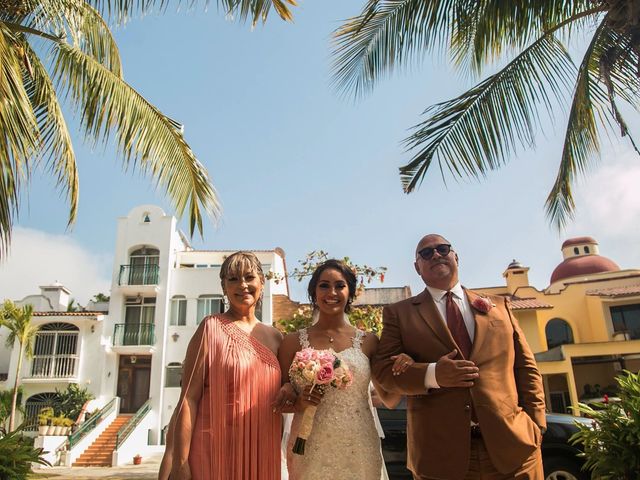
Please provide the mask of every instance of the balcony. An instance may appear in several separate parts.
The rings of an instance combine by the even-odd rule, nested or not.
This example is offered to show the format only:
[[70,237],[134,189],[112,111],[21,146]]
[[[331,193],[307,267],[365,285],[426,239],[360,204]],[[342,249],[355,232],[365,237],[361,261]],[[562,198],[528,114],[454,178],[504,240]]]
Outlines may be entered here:
[[71,382],[77,380],[79,359],[76,355],[34,355],[28,375],[22,380],[27,383],[31,383],[48,382],[52,380],[58,380]]
[[154,292],[159,282],[159,264],[129,264],[127,265],[121,265],[118,277],[118,286],[126,292],[148,293]]
[[113,350],[122,354],[146,354],[154,352],[155,336],[155,325],[148,323],[127,323],[125,324],[116,324],[114,329],[113,342]]

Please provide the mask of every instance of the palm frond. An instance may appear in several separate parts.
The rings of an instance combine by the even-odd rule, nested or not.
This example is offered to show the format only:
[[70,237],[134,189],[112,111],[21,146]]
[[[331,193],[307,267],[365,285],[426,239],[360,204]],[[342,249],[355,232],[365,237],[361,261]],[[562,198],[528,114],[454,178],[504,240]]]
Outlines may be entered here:
[[0,57],[2,61],[0,65],[0,99],[2,99],[0,110],[0,196],[0,254],[6,253],[10,240],[13,221],[18,212],[20,187],[28,174],[30,161],[39,144],[36,119],[33,113],[29,99],[22,82],[24,68],[23,57],[19,56],[12,33],[0,21]]
[[574,68],[570,58],[562,44],[551,34],[546,34],[524,50],[502,69],[457,98],[436,105],[425,112],[429,117],[426,121],[414,127],[415,132],[402,142],[408,151],[418,150],[409,163],[399,169],[405,193],[412,192],[424,178],[434,159],[438,161],[442,173],[443,165],[456,177],[467,176],[480,177],[504,164],[508,155],[518,144],[533,145],[535,127],[538,120],[537,109],[541,102],[549,112],[552,106],[546,86],[554,86],[550,90],[560,99],[569,85]]
[[[585,172],[600,149],[597,118],[604,128],[610,128],[615,124],[619,125],[623,135],[630,133],[613,99],[616,92],[628,103],[637,107],[637,99],[631,92],[637,91],[638,81],[635,66],[638,60],[637,55],[625,48],[626,41],[607,26],[606,19],[602,19],[583,57],[578,73],[566,131],[562,155],[556,179],[545,203],[546,214],[550,220],[558,229],[562,229],[573,216],[575,209],[572,186],[577,176]],[[608,81],[602,76],[602,57],[613,51],[617,66],[611,72]],[[611,105],[611,111],[606,107]],[[628,55],[626,59],[621,55]]]
[[125,166],[139,169],[153,177],[157,185],[165,189],[180,217],[188,208],[190,216],[190,229],[192,235],[196,227],[202,233],[203,213],[215,219],[220,215],[220,206],[214,189],[205,168],[196,158],[180,132],[170,120],[121,79],[82,51],[66,44],[60,43],[55,46],[54,77],[61,88],[70,94],[76,104],[81,106],[80,120],[88,137],[107,142],[111,133],[115,132],[117,145],[124,157]]
[[451,52],[454,63],[460,67],[469,67],[475,75],[481,74],[483,67],[497,59],[507,51],[523,49],[533,41],[551,30],[555,31],[557,36],[562,32],[558,25],[567,26],[564,30],[568,33],[573,29],[582,25],[604,10],[602,6],[595,6],[591,0],[568,1],[558,0],[553,1],[525,0],[514,2],[499,0],[469,0],[456,3],[454,14],[454,29],[451,41]]
[[24,48],[32,67],[32,75],[25,76],[25,85],[35,113],[42,143],[39,157],[44,159],[47,165],[56,176],[57,185],[66,194],[69,204],[69,214],[68,225],[73,224],[76,218],[79,196],[79,182],[75,156],[71,139],[62,111],[59,104],[54,86],[49,75],[37,54],[33,51],[27,42],[24,42]]
[[359,16],[348,19],[333,35],[333,85],[340,90],[351,91],[357,96],[369,90],[379,78],[396,66],[429,51],[434,47],[443,46],[448,41],[452,26],[449,12],[455,6],[456,0],[369,0]]
[[[251,20],[253,26],[260,21],[266,21],[272,6],[281,19],[290,22],[293,18],[290,6],[297,6],[297,0],[216,0],[218,7],[222,9],[229,18],[238,18],[242,21]],[[123,24],[132,17],[146,14],[154,10],[163,11],[169,6],[169,0],[87,0],[91,5],[102,14]],[[179,3],[187,3],[190,8],[196,4],[198,0],[187,0]],[[205,0],[204,4],[208,6],[209,0]]]

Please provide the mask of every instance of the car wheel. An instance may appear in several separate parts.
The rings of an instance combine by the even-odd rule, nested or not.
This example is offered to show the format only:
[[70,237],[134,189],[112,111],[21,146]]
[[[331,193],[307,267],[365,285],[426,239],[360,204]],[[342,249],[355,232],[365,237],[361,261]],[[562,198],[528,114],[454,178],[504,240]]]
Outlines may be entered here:
[[544,461],[544,466],[545,480],[579,480],[585,477],[580,472],[580,466],[573,460],[560,457],[553,457]]

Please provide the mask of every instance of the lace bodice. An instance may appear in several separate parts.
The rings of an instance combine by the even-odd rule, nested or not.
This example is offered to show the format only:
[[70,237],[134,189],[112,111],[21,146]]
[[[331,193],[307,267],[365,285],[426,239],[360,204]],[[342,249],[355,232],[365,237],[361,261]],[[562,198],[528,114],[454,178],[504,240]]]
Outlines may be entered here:
[[[375,426],[369,402],[370,364],[368,357],[363,353],[361,347],[365,332],[357,330],[352,342],[352,346],[335,354],[348,365],[353,374],[353,384],[343,390],[328,388],[316,412],[313,429],[306,443],[304,455],[293,454],[291,449],[296,437],[302,415],[297,413],[294,417],[287,453],[287,458],[290,480],[374,480],[380,478],[382,463],[379,438]],[[307,329],[299,331],[301,348],[310,348]],[[294,387],[299,392],[303,387],[292,380]]]

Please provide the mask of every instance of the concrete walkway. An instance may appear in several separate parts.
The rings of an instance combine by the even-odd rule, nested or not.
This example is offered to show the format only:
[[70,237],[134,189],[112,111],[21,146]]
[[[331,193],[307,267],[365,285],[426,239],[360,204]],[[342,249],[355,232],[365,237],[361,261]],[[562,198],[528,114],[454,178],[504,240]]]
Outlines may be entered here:
[[152,480],[157,479],[161,456],[157,455],[149,458],[143,458],[141,465],[128,465],[116,467],[52,467],[35,470],[29,479],[74,480],[91,480],[95,479]]

